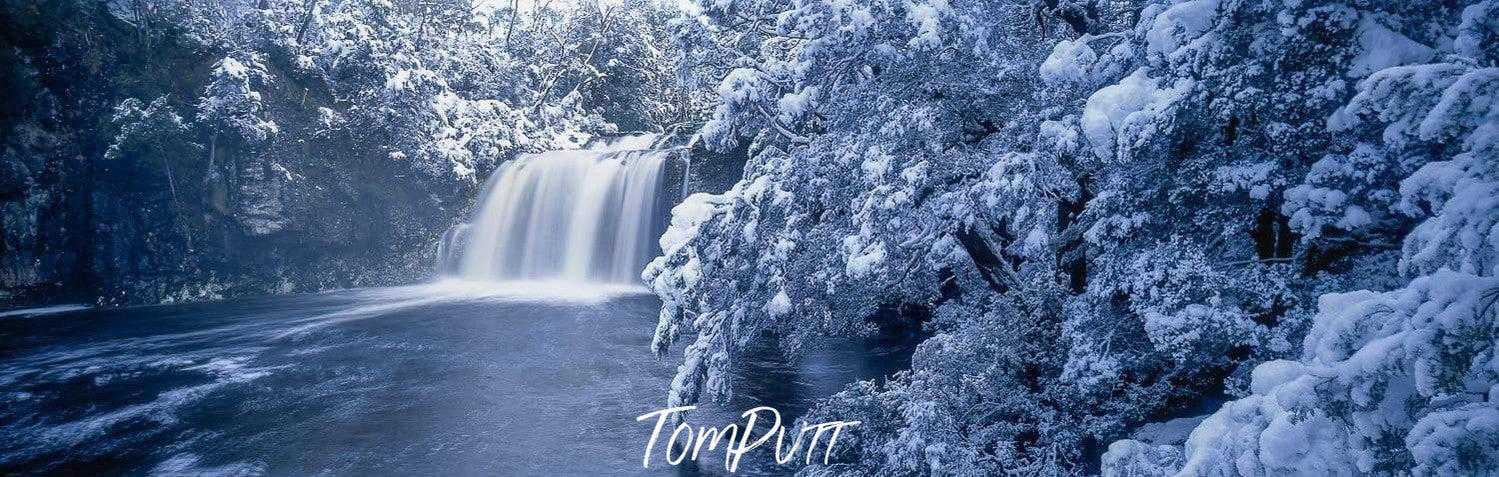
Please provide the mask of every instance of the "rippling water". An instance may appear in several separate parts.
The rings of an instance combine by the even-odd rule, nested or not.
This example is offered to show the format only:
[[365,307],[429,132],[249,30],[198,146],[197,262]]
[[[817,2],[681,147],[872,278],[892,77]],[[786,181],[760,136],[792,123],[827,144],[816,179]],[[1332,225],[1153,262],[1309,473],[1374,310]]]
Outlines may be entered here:
[[[650,426],[633,418],[661,408],[676,362],[655,360],[648,347],[660,302],[632,289],[582,289],[566,285],[492,287],[444,284],[121,309],[10,311],[0,317],[0,436],[0,473],[121,473],[253,475],[384,474],[596,475],[601,474],[724,474],[721,462],[705,461],[695,468],[665,466],[660,454],[652,455],[652,470],[640,468]],[[738,413],[758,405],[773,405],[790,417],[854,379],[885,374],[903,365],[899,350],[868,354],[865,345],[851,343],[789,363],[769,351],[752,358],[738,377],[735,401],[694,411],[688,421],[703,426],[739,422]],[[747,458],[739,474],[775,474],[764,447]]]

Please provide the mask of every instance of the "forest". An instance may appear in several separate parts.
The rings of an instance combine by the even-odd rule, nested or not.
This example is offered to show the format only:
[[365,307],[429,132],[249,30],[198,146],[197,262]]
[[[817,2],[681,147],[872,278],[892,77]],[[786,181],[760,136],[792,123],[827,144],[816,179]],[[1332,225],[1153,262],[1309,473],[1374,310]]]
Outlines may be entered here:
[[891,373],[854,380],[815,400],[804,419],[853,422],[829,460],[773,470],[805,476],[1148,475],[1499,475],[1499,0],[223,0],[5,0],[0,8],[0,239],[0,304],[142,305],[412,284],[433,279],[446,232],[479,210],[487,178],[524,155],[584,148],[598,139],[643,131],[673,138],[690,157],[681,188],[637,282],[654,295],[648,351],[670,368],[651,409],[743,399],[745,373],[768,348],[794,363],[845,342],[899,334],[911,343],[908,360]]

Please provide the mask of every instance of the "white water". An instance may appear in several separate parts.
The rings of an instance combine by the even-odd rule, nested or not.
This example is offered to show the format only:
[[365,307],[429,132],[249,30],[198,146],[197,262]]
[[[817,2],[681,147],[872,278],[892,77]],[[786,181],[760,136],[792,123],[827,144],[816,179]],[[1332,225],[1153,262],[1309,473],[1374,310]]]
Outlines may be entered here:
[[0,318],[15,316],[36,316],[65,313],[75,311],[90,309],[91,305],[79,304],[65,304],[61,305],[56,305],[40,307],[16,309],[12,309],[0,311]]
[[438,246],[439,264],[462,279],[487,281],[538,280],[608,283],[638,283],[641,270],[654,255],[654,246],[664,224],[661,201],[662,175],[666,153],[647,149],[654,136],[635,136],[616,141],[600,149],[551,152],[521,157],[502,166],[487,180],[470,222],[451,229]]

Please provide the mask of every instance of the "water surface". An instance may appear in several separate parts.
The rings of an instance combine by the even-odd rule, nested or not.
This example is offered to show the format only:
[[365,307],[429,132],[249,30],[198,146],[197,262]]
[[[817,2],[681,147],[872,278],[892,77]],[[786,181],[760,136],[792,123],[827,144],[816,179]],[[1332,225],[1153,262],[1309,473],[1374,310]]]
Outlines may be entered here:
[[[655,360],[648,347],[660,302],[637,290],[560,285],[460,286],[444,284],[148,307],[15,313],[0,317],[0,436],[0,473],[127,473],[253,475],[485,474],[490,475],[724,475],[720,456],[694,467],[668,467],[656,453],[650,470],[640,467],[651,424],[634,417],[662,408],[676,362]],[[758,405],[773,405],[791,417],[856,378],[884,374],[901,365],[898,350],[869,355],[861,344],[819,351],[793,364],[768,351],[752,358],[737,379],[735,400],[695,411],[688,421],[708,426],[740,421],[737,413]],[[748,457],[739,474],[785,473]]]

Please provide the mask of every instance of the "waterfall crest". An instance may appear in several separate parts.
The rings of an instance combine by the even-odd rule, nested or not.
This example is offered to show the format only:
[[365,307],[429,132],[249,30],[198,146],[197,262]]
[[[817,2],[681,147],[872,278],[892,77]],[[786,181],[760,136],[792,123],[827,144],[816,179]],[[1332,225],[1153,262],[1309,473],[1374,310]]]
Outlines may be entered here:
[[646,149],[654,136],[632,136],[617,140],[598,149],[558,151],[523,156],[501,166],[487,179],[469,222],[452,228],[437,246],[440,271],[471,280],[556,280],[611,283],[637,283],[641,271],[654,255],[654,245],[665,224],[661,193],[666,152]]

